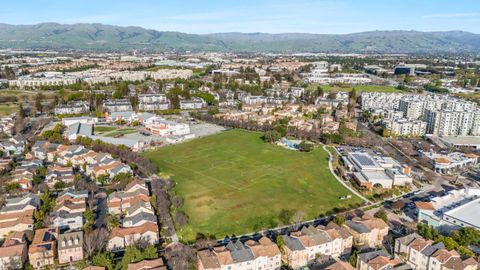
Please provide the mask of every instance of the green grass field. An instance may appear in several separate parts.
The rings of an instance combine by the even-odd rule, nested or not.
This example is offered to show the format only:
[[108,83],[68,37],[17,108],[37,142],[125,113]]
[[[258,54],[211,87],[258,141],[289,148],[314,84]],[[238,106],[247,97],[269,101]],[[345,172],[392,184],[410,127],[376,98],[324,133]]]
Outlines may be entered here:
[[95,132],[107,132],[112,131],[117,129],[117,127],[111,126],[95,126],[94,129]]
[[144,154],[159,167],[161,173],[172,175],[172,179],[176,182],[175,192],[185,200],[182,210],[189,216],[189,224],[177,230],[180,238],[186,242],[194,240],[196,233],[214,234],[218,238],[233,234],[240,235],[280,225],[278,215],[283,208],[295,212],[300,211],[305,214],[304,220],[309,220],[317,217],[321,214],[330,213],[336,208],[345,208],[362,202],[356,196],[346,200],[339,200],[339,196],[351,194],[331,174],[328,168],[328,155],[323,149],[319,148],[309,153],[296,152],[263,142],[260,133],[237,130],[230,130],[222,133],[176,145],[164,147]]
[[309,90],[313,90],[317,89],[318,86],[321,86],[324,91],[351,91],[354,87],[358,93],[363,92],[379,92],[390,93],[401,92],[401,90],[399,90],[392,86],[388,86],[368,85],[360,85],[349,87],[343,87],[327,85],[311,84],[306,88]]
[[9,115],[17,111],[19,107],[19,105],[15,104],[0,104],[0,116],[4,116]]
[[119,129],[108,133],[103,136],[108,137],[114,137],[120,135],[124,135],[134,133],[138,132],[137,131],[137,130],[133,128],[126,128],[124,129]]

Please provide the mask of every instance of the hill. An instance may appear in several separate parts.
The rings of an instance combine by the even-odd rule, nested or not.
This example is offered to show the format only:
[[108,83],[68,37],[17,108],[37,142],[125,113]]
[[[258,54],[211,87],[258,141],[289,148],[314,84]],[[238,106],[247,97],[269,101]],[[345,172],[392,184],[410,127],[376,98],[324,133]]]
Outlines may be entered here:
[[103,50],[107,51],[128,50],[163,51],[167,50],[182,51],[219,51],[242,52],[324,52],[357,53],[455,53],[476,52],[480,51],[480,35],[461,31],[436,32],[400,31],[378,31],[339,35],[296,33],[273,34],[259,33],[222,33],[202,35],[160,31],[146,29],[139,27],[127,27],[99,24],[71,24],[43,23],[34,25],[18,25],[0,24],[0,48],[49,49]]

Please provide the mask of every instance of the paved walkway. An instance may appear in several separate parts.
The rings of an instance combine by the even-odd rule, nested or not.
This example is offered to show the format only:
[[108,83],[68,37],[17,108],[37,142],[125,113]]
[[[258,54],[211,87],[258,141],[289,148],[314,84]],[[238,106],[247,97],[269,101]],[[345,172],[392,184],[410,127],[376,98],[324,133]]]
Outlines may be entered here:
[[372,204],[372,202],[366,198],[353,188],[351,187],[342,180],[335,172],[333,168],[332,161],[333,163],[333,157],[332,153],[328,150],[326,145],[323,145],[323,149],[329,154],[329,168],[331,172],[337,180],[339,182],[345,187],[368,204]]

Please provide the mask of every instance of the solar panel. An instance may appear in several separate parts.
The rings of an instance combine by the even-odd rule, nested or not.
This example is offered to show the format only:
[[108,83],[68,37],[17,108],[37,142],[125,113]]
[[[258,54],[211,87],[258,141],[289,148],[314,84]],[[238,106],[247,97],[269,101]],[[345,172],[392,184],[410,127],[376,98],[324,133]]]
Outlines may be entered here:
[[352,154],[362,166],[374,166],[375,164],[372,160],[372,159],[366,156],[359,154]]

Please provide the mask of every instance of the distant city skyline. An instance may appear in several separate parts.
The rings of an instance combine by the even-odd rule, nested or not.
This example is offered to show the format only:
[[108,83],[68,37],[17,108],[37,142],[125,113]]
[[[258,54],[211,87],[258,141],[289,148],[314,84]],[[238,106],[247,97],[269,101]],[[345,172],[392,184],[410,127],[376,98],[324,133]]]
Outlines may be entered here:
[[0,22],[10,24],[34,24],[48,22],[54,22],[70,24],[77,23],[99,23],[126,26],[137,26],[162,31],[177,31],[198,34],[226,32],[250,32],[283,33],[293,32],[331,34],[343,34],[367,31],[384,30],[448,31],[457,30],[480,33],[480,1],[470,0],[450,1],[426,0],[420,1],[408,0],[392,2],[385,0],[324,0],[316,1],[300,0],[294,1],[278,0],[274,1],[236,0],[229,1],[211,0],[199,1],[191,0],[169,1],[158,1],[138,0],[134,1],[118,0],[71,0],[67,1],[53,0],[25,0],[23,1],[8,1],[2,4],[2,14]]

